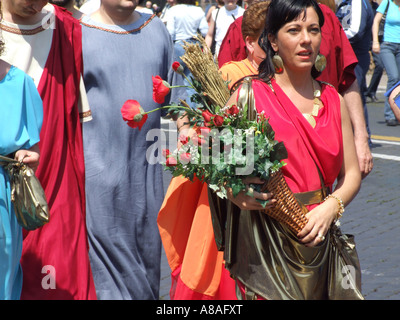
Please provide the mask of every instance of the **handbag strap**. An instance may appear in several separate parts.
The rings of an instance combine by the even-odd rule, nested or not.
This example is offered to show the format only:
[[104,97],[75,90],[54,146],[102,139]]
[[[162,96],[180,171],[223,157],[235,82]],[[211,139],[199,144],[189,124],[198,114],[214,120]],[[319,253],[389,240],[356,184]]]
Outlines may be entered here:
[[220,8],[217,9],[215,20],[214,23],[213,37],[213,41],[215,41],[216,32],[217,22],[218,15]]
[[0,155],[0,165],[2,166],[6,166],[11,163],[16,163],[20,162],[16,160],[9,157]]

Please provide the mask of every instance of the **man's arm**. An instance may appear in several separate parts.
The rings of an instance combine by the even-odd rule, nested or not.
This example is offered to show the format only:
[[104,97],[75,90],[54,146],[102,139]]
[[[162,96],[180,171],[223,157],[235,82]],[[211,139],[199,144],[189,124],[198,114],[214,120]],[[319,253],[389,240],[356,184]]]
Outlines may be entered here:
[[350,117],[353,128],[354,139],[357,153],[360,170],[361,170],[362,178],[364,178],[372,171],[373,165],[373,160],[371,152],[369,146],[369,139],[368,134],[366,129],[366,125],[362,102],[358,85],[357,81],[354,81],[352,85],[343,93],[343,97],[345,101]]

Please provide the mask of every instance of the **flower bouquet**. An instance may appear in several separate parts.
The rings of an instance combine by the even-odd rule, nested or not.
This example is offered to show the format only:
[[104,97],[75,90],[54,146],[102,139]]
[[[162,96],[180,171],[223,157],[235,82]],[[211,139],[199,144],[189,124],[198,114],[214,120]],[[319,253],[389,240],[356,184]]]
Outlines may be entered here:
[[[227,84],[222,78],[210,52],[203,52],[199,44],[185,43],[185,54],[181,57],[193,75],[188,81],[196,93],[191,96],[191,101],[196,104],[196,108],[191,108],[184,100],[178,105],[162,107],[167,108],[170,116],[183,116],[187,117],[190,129],[180,133],[178,137],[179,147],[173,151],[166,149],[162,151],[166,159],[165,166],[174,176],[184,176],[192,181],[196,177],[207,184],[220,198],[227,198],[226,189],[231,188],[234,197],[244,189],[250,195],[256,190],[273,192],[278,201],[274,208],[266,210],[267,214],[289,226],[292,230],[299,232],[307,222],[303,212],[287,185],[280,168],[286,164],[281,161],[287,157],[287,152],[283,142],[275,141],[275,134],[266,116],[262,113],[258,114],[249,109],[248,104],[237,104],[226,106],[230,94]],[[128,100],[121,109],[124,120],[132,127],[140,128],[146,120],[147,114],[155,110],[146,113],[135,100]],[[153,99],[159,103],[163,103],[165,97],[173,87],[157,76],[153,78]],[[248,176],[258,177],[266,181],[265,186],[257,185],[246,186],[242,179]],[[172,68],[177,72],[183,74],[183,68],[175,61]],[[204,39],[198,37],[200,43],[205,45]],[[260,200],[264,207],[268,203]]]

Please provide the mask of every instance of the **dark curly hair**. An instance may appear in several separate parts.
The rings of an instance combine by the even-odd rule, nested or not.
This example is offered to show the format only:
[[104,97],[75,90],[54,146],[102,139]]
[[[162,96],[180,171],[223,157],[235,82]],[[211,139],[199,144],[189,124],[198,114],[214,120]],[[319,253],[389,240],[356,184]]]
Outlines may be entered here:
[[[265,27],[259,39],[259,45],[266,53],[266,58],[261,63],[259,67],[259,75],[262,80],[267,81],[274,77],[275,73],[275,69],[271,59],[275,53],[268,39],[268,34],[276,35],[283,25],[294,20],[306,11],[307,8],[312,7],[314,8],[319,18],[319,24],[321,28],[324,23],[324,16],[318,4],[315,0],[272,0],[269,6],[265,23]],[[315,79],[320,73],[313,66],[312,71],[312,75]]]

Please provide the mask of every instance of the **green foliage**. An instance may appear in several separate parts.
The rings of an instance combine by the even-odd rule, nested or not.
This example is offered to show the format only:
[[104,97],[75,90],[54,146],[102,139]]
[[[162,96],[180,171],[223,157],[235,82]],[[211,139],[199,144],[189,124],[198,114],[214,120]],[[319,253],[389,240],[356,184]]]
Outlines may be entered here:
[[[201,116],[191,120],[197,124],[195,135],[184,140],[182,146],[167,156],[176,158],[176,165],[165,167],[170,170],[173,176],[184,176],[191,180],[196,177],[208,183],[209,187],[217,193],[222,198],[226,198],[226,188],[231,188],[234,196],[246,188],[243,179],[247,176],[253,176],[268,180],[270,174],[280,169],[285,164],[281,161],[287,157],[287,153],[283,143],[274,139],[275,134],[267,119],[260,113],[255,121],[247,119],[247,106],[235,114],[228,114],[229,107],[218,110],[207,124]],[[218,115],[222,116],[224,120],[222,126],[216,126],[212,120]],[[190,154],[190,161],[182,161],[181,154]],[[194,116],[201,115],[198,111]]]

